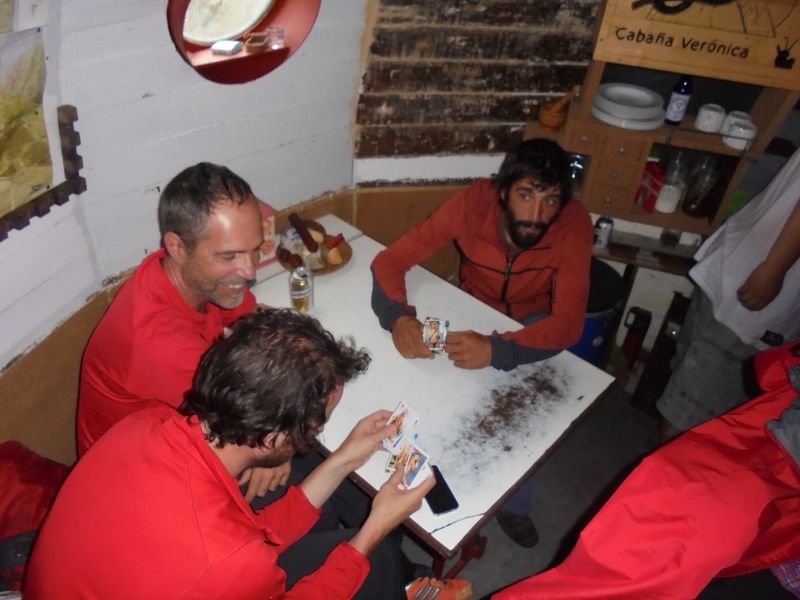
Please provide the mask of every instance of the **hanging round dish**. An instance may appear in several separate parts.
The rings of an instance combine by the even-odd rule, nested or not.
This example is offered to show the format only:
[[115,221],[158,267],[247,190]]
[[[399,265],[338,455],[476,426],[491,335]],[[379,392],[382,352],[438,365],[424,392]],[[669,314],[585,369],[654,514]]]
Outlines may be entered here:
[[184,22],[183,35],[184,39],[194,44],[202,46],[211,46],[214,42],[222,40],[231,40],[239,37],[254,27],[263,19],[274,4],[274,0],[237,0],[233,1],[219,0],[191,0],[188,6]]

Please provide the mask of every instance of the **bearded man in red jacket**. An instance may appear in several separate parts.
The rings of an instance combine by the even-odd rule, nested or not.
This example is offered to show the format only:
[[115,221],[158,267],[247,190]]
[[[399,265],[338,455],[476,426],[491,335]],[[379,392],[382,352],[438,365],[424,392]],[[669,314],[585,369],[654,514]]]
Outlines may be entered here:
[[374,280],[372,306],[383,327],[391,332],[396,349],[406,358],[429,358],[433,355],[423,342],[422,326],[406,296],[405,274],[411,267],[424,261],[448,243],[454,243],[461,254],[460,285],[465,291],[523,324],[519,330],[502,333],[448,332],[445,352],[458,368],[476,369],[489,366],[504,370],[550,357],[576,343],[582,334],[588,295],[593,230],[589,215],[579,202],[571,198],[569,158],[557,143],[546,139],[533,139],[521,143],[506,156],[494,179],[480,179],[451,198],[425,221],[412,229],[376,257],[372,265]]
[[[508,371],[519,365],[546,359],[577,343],[583,331],[588,295],[593,230],[589,215],[579,202],[571,198],[571,177],[568,156],[558,144],[545,138],[524,141],[507,155],[494,179],[480,179],[448,200],[425,221],[412,229],[376,257],[372,265],[374,284],[371,304],[383,328],[390,331],[397,351],[406,358],[432,358],[432,352],[423,342],[423,326],[406,296],[405,275],[410,268],[426,260],[445,245],[454,242],[461,255],[460,284],[465,291],[523,324],[518,330],[505,332],[450,331],[446,339],[446,354],[457,368],[474,369],[489,367]],[[519,545],[530,548],[539,538],[528,514],[532,491],[528,484],[497,515],[503,530]]]

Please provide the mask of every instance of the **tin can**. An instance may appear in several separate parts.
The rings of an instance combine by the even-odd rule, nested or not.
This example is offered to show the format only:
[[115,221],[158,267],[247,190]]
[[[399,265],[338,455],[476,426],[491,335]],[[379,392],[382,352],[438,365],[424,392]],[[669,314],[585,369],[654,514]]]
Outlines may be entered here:
[[596,221],[594,229],[594,246],[600,248],[608,248],[611,240],[611,236],[613,229],[613,220],[610,218],[605,216],[601,216]]
[[313,306],[313,277],[310,271],[306,267],[302,266],[291,271],[289,278],[289,282],[290,296],[293,308],[297,311],[303,313],[309,312]]

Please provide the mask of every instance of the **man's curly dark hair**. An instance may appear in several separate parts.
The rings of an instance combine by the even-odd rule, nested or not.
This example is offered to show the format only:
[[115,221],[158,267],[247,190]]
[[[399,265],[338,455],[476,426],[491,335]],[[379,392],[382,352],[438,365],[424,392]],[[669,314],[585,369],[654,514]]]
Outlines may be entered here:
[[230,334],[217,340],[202,358],[194,379],[192,390],[188,392],[179,412],[187,416],[195,415],[209,427],[206,439],[221,446],[232,444],[257,447],[269,433],[286,432],[297,450],[306,450],[313,445],[317,430],[325,421],[326,398],[336,387],[366,371],[371,359],[365,349],[356,349],[352,338],[337,340],[314,318],[286,309],[267,309],[241,318],[234,325]]
[[565,151],[554,141],[543,138],[536,138],[521,142],[507,154],[498,172],[494,178],[494,186],[501,191],[501,205],[506,206],[508,193],[515,182],[525,177],[531,177],[539,182],[543,189],[553,186],[559,187],[561,208],[571,199],[571,176],[569,158]]

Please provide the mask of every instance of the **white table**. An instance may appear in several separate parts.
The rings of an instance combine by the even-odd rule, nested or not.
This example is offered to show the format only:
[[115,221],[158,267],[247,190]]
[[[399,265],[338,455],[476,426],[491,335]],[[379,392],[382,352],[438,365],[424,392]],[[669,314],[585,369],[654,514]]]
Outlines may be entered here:
[[[365,235],[352,240],[353,259],[337,272],[315,278],[315,304],[311,314],[336,336],[351,336],[373,356],[368,372],[347,385],[341,402],[326,427],[321,441],[330,450],[337,448],[359,419],[381,407],[392,411],[401,399],[420,414],[418,445],[429,453],[432,461],[439,466],[460,504],[459,510],[440,516],[433,515],[425,502],[407,524],[442,557],[450,557],[472,536],[552,447],[613,380],[611,376],[566,351],[546,361],[504,372],[489,368],[473,371],[458,369],[443,355],[430,360],[404,360],[393,346],[390,334],[381,328],[371,308],[371,262],[383,246]],[[449,319],[452,330],[469,329],[484,333],[518,329],[521,325],[418,266],[407,274],[407,291],[421,318],[429,315]],[[271,306],[289,306],[288,275],[278,275],[253,288],[258,301]],[[388,455],[381,451],[356,473],[375,490],[388,478],[385,468]]]

